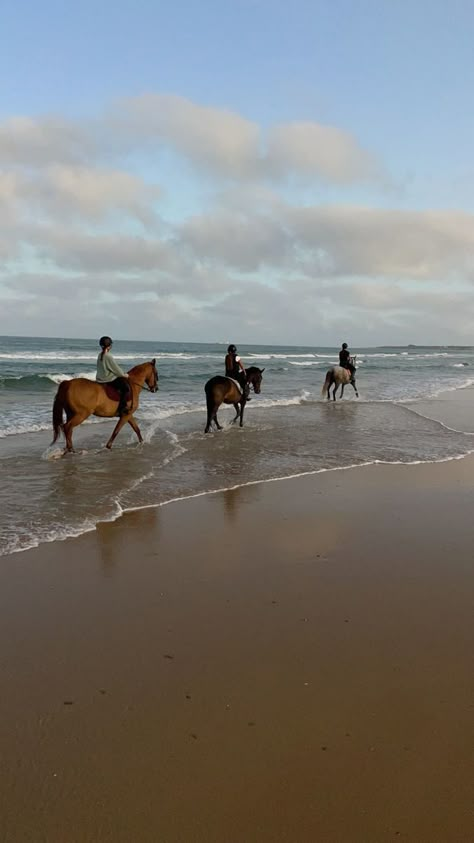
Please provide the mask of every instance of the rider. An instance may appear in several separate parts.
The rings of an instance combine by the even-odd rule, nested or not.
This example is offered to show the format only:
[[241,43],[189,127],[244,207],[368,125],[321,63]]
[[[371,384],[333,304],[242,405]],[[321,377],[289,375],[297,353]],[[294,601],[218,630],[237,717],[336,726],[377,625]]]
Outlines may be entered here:
[[102,336],[99,341],[101,349],[97,359],[97,364],[96,383],[111,384],[120,394],[119,409],[119,415],[126,415],[129,411],[128,405],[132,398],[128,376],[117,363],[111,353],[111,349],[113,342],[109,336]]
[[339,362],[341,367],[349,370],[351,374],[351,381],[353,381],[356,369],[353,363],[348,347],[347,343],[344,342],[341,349],[339,353]]
[[225,359],[225,371],[226,377],[229,377],[237,381],[241,386],[246,400],[250,401],[250,388],[246,378],[246,372],[245,367],[237,353],[237,349],[234,344],[230,344],[228,347]]

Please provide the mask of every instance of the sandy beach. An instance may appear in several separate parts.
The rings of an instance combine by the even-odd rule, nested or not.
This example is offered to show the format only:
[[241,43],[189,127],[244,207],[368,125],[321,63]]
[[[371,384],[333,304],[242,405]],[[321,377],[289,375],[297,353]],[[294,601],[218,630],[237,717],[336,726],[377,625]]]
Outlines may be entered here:
[[327,843],[379,843],[396,839],[428,843],[468,843],[472,838],[473,640],[472,502],[474,491],[474,458],[434,465],[365,467],[245,487],[131,513],[86,535],[1,559],[1,780],[0,839],[5,843],[56,843],[220,841],[323,841]]

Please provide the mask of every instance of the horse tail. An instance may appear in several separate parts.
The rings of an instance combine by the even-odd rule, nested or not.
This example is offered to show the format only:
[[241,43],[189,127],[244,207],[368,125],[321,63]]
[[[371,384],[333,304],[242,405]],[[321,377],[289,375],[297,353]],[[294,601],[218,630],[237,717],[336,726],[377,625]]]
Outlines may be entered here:
[[64,394],[68,385],[67,382],[62,382],[60,385],[56,394],[53,406],[52,420],[54,435],[52,443],[53,445],[57,440],[61,432],[64,432],[63,413],[65,406]]
[[210,381],[208,381],[205,386],[206,402],[208,414],[213,410],[214,406],[214,402],[213,389]]
[[324,396],[328,393],[327,392],[333,381],[333,377],[334,377],[332,369],[328,369],[324,383],[322,387],[321,394],[323,396]]

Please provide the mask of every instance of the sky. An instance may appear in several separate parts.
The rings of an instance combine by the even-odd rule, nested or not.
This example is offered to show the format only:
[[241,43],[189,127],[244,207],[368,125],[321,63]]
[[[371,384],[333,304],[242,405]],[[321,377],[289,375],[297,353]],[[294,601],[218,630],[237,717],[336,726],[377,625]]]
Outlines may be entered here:
[[0,335],[95,337],[189,341],[326,345],[441,344],[474,343],[474,122],[472,114],[474,5],[468,0],[284,0],[174,0],[173,4],[149,0],[85,0],[80,4],[4,0],[0,14]]

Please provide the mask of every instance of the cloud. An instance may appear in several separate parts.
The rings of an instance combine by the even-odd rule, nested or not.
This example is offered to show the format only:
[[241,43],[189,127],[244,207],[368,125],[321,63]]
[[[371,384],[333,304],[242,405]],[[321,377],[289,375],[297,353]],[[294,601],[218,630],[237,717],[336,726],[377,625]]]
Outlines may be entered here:
[[418,211],[390,210],[350,206],[294,206],[280,201],[249,208],[246,212],[240,208],[234,207],[192,217],[179,226],[180,243],[199,261],[232,270],[252,273],[266,267],[318,278],[357,278],[365,276],[380,279],[423,281],[474,281],[474,215],[455,211]]
[[340,129],[311,122],[298,122],[274,127],[268,132],[267,151],[267,160],[270,172],[281,177],[292,173],[307,176],[312,176],[334,184],[349,184],[353,182],[369,180],[377,177],[377,167],[374,159],[360,146],[355,138]]
[[193,164],[221,177],[240,179],[280,180],[295,175],[310,176],[336,185],[378,179],[380,167],[372,156],[362,148],[351,134],[335,127],[322,125],[314,122],[298,122],[278,125],[267,130],[231,111],[196,104],[185,98],[171,95],[147,94],[118,101],[112,113],[112,118],[119,132],[138,143],[147,140],[167,144]]
[[[232,111],[201,105],[174,95],[150,94],[120,100],[98,115],[79,122],[59,117],[11,118],[0,123],[0,254],[3,263],[0,272],[0,330],[35,333],[54,324],[53,310],[71,333],[89,334],[108,318],[129,336],[153,335],[155,328],[168,337],[214,339],[225,312],[226,334],[282,342],[315,342],[358,324],[372,338],[411,341],[417,318],[427,329],[460,336],[474,322],[467,292],[474,279],[474,215],[462,211],[390,209],[351,204],[350,191],[355,183],[381,184],[377,162],[348,131],[307,121],[264,127]],[[319,189],[322,183],[335,187],[344,200],[338,204],[308,203],[307,184]],[[457,307],[449,305],[449,295],[456,296]]]
[[231,111],[199,105],[179,96],[156,94],[145,94],[141,96],[120,100],[111,113],[111,119],[120,134],[137,144],[152,141],[167,145],[198,166],[218,174],[237,178],[250,177],[257,175],[261,129],[258,125]]
[[0,123],[0,165],[33,169],[62,165],[89,166],[94,162],[121,158],[131,152],[140,152],[156,158],[157,154],[169,151],[184,159],[198,172],[235,181],[283,181],[295,175],[339,185],[378,180],[380,167],[370,153],[362,148],[355,137],[341,129],[309,121],[288,123],[266,128],[230,110],[198,104],[177,95],[150,93],[118,100],[101,114],[81,122],[56,116],[33,118],[21,116],[12,117]]
[[21,186],[21,198],[26,204],[34,201],[44,215],[61,219],[66,215],[77,215],[91,221],[99,219],[110,213],[124,212],[146,223],[150,223],[154,217],[153,204],[159,195],[159,188],[155,185],[146,183],[140,178],[125,171],[92,167],[64,165],[54,165],[42,171],[34,177],[24,177]]
[[37,258],[64,270],[77,270],[94,273],[106,273],[112,271],[123,274],[139,271],[147,272],[152,271],[179,272],[182,265],[179,255],[167,241],[123,234],[94,234],[57,226],[42,226],[30,231],[30,243],[35,247]]
[[0,166],[23,166],[32,168],[59,163],[82,163],[97,153],[97,146],[89,126],[81,126],[78,122],[55,116],[35,118],[23,116],[14,116],[0,123]]
[[265,266],[279,266],[285,261],[292,247],[290,239],[281,226],[269,217],[248,215],[241,213],[222,210],[217,214],[196,216],[189,219],[179,229],[181,245],[196,259],[211,264],[223,266],[245,272],[257,271]]
[[286,216],[287,223],[314,265],[315,270],[331,275],[348,276],[366,275],[417,280],[438,280],[461,279],[474,280],[474,216],[465,212],[447,211],[414,211],[374,209],[363,207],[323,207],[289,208]]

